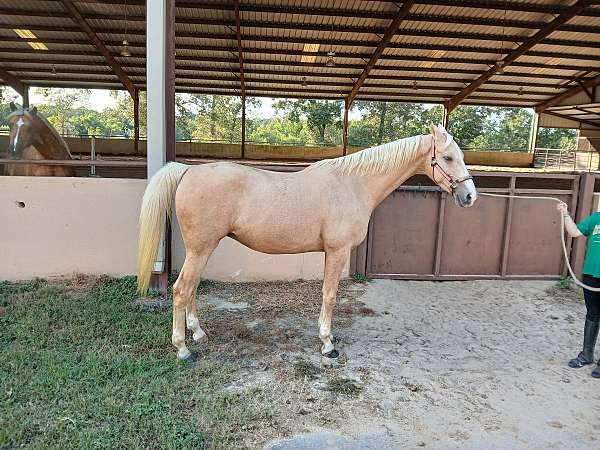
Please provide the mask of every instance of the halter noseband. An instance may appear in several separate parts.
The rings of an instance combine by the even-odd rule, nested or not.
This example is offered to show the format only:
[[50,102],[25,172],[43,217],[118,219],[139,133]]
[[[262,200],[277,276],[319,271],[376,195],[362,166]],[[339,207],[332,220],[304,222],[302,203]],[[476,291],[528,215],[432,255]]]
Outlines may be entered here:
[[433,145],[431,162],[432,172],[432,177],[435,182],[435,169],[436,166],[442,175],[449,183],[450,188],[452,192],[462,183],[473,178],[470,174],[466,176],[461,178],[455,179],[442,168],[439,164],[436,157],[436,145],[435,136],[432,135],[432,147]]

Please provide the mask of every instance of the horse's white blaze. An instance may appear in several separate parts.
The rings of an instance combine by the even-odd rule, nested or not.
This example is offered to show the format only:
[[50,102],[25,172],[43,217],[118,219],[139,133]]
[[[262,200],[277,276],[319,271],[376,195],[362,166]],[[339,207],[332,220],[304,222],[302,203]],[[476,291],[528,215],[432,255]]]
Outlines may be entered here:
[[22,117],[20,117],[16,123],[17,127],[14,140],[13,143],[13,153],[16,153],[17,146],[18,144],[19,136],[21,128],[25,123]]

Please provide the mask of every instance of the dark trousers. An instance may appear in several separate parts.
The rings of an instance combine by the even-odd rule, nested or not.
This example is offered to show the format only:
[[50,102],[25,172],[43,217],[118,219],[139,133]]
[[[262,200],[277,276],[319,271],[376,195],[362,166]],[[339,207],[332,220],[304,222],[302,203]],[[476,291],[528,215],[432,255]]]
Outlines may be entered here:
[[[600,292],[595,292],[583,289],[587,313],[586,315],[586,319],[591,321],[596,322],[600,321]],[[600,279],[590,275],[583,274],[583,283],[592,287],[600,288]]]

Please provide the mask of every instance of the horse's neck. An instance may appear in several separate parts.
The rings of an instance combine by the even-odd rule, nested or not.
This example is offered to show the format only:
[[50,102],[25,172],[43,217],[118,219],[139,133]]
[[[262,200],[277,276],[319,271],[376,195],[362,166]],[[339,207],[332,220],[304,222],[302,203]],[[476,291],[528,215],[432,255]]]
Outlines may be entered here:
[[392,192],[412,176],[424,170],[427,161],[429,157],[429,150],[432,144],[432,136],[424,136],[420,142],[420,148],[415,158],[400,167],[371,174],[364,174],[356,179],[359,186],[358,195],[362,196],[364,201],[373,209],[378,205]]
[[42,120],[38,119],[36,122],[34,144],[39,153],[47,159],[72,159],[69,150],[65,146],[63,141],[57,137],[57,136]]

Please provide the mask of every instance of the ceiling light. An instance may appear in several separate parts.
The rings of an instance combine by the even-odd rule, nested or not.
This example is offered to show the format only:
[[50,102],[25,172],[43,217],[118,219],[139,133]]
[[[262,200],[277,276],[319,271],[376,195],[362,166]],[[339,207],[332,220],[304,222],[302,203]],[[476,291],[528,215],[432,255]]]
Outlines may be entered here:
[[44,44],[40,42],[28,42],[29,46],[36,50],[48,50],[48,47]]
[[518,91],[518,95],[521,96],[523,95],[523,87],[521,87],[523,86],[519,87]]
[[414,90],[418,90],[419,88],[416,80],[414,81],[413,81],[412,85],[412,89]]
[[125,38],[122,43],[122,48],[120,54],[121,56],[126,57],[130,57],[131,55],[131,53],[129,49],[129,45],[127,40]]
[[501,74],[504,72],[504,61],[500,60],[496,62],[496,73]]
[[53,76],[57,76],[56,66],[54,65],[52,65],[51,73]]
[[24,39],[36,39],[37,37],[31,30],[25,29],[13,29],[14,32],[20,37]]
[[331,51],[327,53],[328,58],[326,62],[326,66],[329,67],[335,67],[336,63],[334,57],[335,57],[335,53]]
[[[31,30],[25,29],[12,29],[16,34],[23,39],[39,39]],[[44,43],[40,42],[35,42],[27,41],[29,46],[36,50],[48,50],[48,47]]]
[[[440,58],[445,55],[448,52],[444,50],[434,50],[430,52],[428,56],[431,58],[435,58],[436,59]],[[420,64],[420,67],[425,68],[431,68],[437,62],[435,61],[425,61]]]
[[305,87],[307,86],[307,82],[306,77],[302,77],[302,86]]
[[[317,53],[320,47],[320,44],[312,44],[306,43],[308,44],[304,44],[303,51],[303,52],[308,53]],[[309,55],[303,54],[301,58],[301,62],[306,63],[314,63],[316,59],[316,54],[314,55]]]

